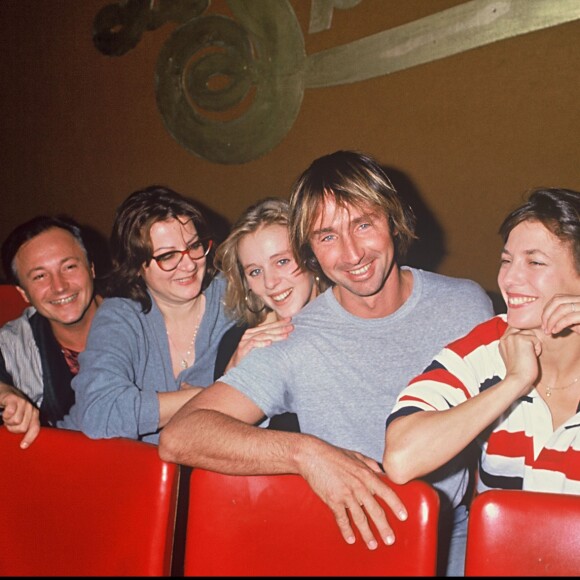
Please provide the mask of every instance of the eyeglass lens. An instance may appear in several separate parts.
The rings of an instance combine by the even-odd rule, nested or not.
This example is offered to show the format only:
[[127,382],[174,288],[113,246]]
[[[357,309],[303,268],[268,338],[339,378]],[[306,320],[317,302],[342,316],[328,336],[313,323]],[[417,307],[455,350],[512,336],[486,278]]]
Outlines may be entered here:
[[211,248],[212,244],[212,240],[207,241],[197,241],[187,248],[185,250],[168,252],[154,257],[154,258],[161,269],[165,271],[170,271],[176,269],[181,262],[185,254],[188,254],[192,260],[200,260],[206,256]]

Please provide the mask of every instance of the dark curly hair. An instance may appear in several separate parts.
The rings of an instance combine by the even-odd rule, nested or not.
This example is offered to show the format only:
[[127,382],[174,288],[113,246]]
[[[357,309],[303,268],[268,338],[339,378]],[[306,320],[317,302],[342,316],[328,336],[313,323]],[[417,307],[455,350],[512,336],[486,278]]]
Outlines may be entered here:
[[[200,210],[193,201],[167,187],[156,185],[152,185],[129,195],[116,211],[110,242],[113,267],[106,280],[106,295],[129,298],[139,302],[144,312],[149,312],[152,306],[151,299],[144,281],[140,274],[143,266],[151,263],[153,250],[150,235],[150,231],[153,224],[173,218],[186,218],[192,221],[201,239],[213,239],[206,219]],[[214,251],[212,247],[206,261],[206,270],[202,285],[202,291],[208,286],[216,272],[214,261]]]

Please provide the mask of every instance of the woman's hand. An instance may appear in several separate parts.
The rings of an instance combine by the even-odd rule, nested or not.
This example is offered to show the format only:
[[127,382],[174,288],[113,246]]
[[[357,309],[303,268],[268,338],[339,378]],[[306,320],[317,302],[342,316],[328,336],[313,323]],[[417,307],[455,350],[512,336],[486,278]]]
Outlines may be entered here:
[[[539,370],[538,358],[542,351],[542,344],[540,340],[532,330],[521,330],[509,327],[500,340],[500,353],[506,367],[506,376],[503,383],[510,384],[517,384],[520,391],[517,397],[527,394],[531,389],[538,378]],[[508,378],[513,380],[507,382]]]
[[268,346],[274,342],[285,340],[294,328],[290,317],[286,317],[274,322],[266,322],[245,331],[236,350],[227,366],[226,370],[236,366],[251,350]]
[[569,329],[573,332],[580,334],[580,296],[576,295],[556,295],[549,301],[544,310],[542,317],[542,328],[546,334],[552,335],[557,334],[565,329]]

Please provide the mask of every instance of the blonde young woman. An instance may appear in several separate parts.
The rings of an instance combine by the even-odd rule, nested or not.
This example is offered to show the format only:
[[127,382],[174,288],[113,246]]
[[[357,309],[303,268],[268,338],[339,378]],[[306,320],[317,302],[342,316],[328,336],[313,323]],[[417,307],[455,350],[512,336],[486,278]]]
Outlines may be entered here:
[[[234,225],[227,239],[221,244],[216,253],[216,266],[226,277],[228,284],[225,296],[226,311],[237,320],[237,324],[226,333],[220,343],[216,360],[214,379],[219,379],[230,367],[234,366],[253,349],[268,346],[274,342],[286,339],[292,330],[291,317],[301,310],[310,300],[317,296],[321,289],[321,281],[311,273],[299,268],[292,253],[288,229],[289,206],[286,200],[275,198],[266,198],[249,207]],[[268,426],[275,429],[299,430],[296,414],[286,413],[272,418]]]

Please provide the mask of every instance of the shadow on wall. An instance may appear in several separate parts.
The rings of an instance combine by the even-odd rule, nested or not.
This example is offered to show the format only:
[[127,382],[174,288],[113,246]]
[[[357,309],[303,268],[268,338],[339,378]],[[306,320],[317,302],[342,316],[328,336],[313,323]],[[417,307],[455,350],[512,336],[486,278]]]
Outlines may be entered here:
[[223,216],[197,200],[191,197],[189,197],[205,217],[209,226],[209,230],[213,233],[214,241],[217,245],[221,244],[225,239],[229,233],[231,228],[231,223]]
[[95,269],[95,292],[101,295],[104,289],[104,279],[110,271],[112,265],[108,239],[91,226],[84,224],[80,224],[83,234],[83,238],[88,252],[93,261]]
[[400,171],[390,167],[382,166],[402,198],[413,210],[416,216],[416,233],[418,237],[409,249],[404,263],[415,268],[436,272],[447,253],[443,229],[436,219],[432,211],[425,202],[408,176]]
[[[441,226],[432,211],[423,199],[417,189],[407,175],[402,172],[391,167],[382,166],[404,201],[408,203],[414,211],[417,219],[416,232],[418,239],[414,242],[409,250],[404,263],[415,268],[436,272],[447,253],[445,234]],[[494,312],[498,314],[507,312],[505,303],[499,291],[486,291],[493,304]]]

